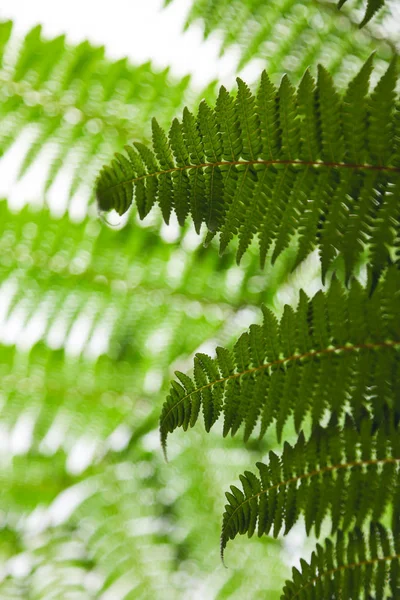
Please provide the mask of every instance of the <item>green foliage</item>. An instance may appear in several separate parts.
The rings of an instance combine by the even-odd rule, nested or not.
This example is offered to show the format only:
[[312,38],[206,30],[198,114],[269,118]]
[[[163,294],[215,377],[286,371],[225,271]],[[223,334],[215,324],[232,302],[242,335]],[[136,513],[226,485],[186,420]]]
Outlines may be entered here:
[[[201,247],[189,253],[181,250],[182,238],[172,242],[162,241],[155,226],[144,228],[130,224],[121,231],[110,230],[88,216],[79,223],[72,223],[67,215],[55,220],[47,209],[35,210],[27,206],[17,214],[11,213],[5,201],[0,201],[0,264],[3,297],[1,318],[5,332],[13,329],[12,322],[18,321],[19,328],[14,337],[0,345],[0,375],[4,397],[2,401],[2,424],[10,431],[22,415],[34,416],[33,436],[37,447],[60,419],[65,421],[64,435],[72,442],[85,433],[94,440],[104,440],[121,423],[138,427],[141,421],[136,413],[138,405],[150,407],[157,385],[152,392],[143,390],[148,372],[165,389],[170,365],[185,359],[210,337],[222,335],[221,341],[230,339],[239,329],[219,333],[227,320],[231,321],[242,310],[258,306],[261,301],[272,303],[280,283],[287,276],[288,266],[282,263],[281,270],[251,293],[251,280],[260,276],[256,256],[249,262],[247,272],[233,290],[229,280],[235,267],[233,254],[220,261],[216,254]],[[158,416],[155,410],[150,427],[156,427]],[[72,342],[81,328],[78,347]],[[157,349],[157,340],[160,336],[163,348]],[[181,332],[186,326],[188,330],[183,337]],[[26,406],[28,390],[30,401]]]
[[225,348],[216,348],[216,359],[200,353],[194,357],[194,379],[176,371],[178,381],[173,381],[170,393],[164,404],[160,420],[161,441],[165,451],[167,435],[178,427],[194,427],[202,408],[205,427],[208,432],[222,412],[224,417],[223,435],[234,435],[244,423],[244,439],[247,440],[260,420],[260,438],[264,435],[270,425],[275,422],[279,440],[286,420],[292,415],[297,432],[309,413],[314,425],[321,421],[327,408],[339,417],[346,408],[358,419],[367,405],[379,423],[387,406],[400,418],[400,408],[398,392],[400,333],[399,293],[400,271],[391,269],[372,293],[354,280],[348,292],[334,279],[327,293],[319,291],[311,300],[301,291],[297,311],[286,305],[279,323],[271,311],[263,307],[264,325],[254,325],[239,338],[232,351]]
[[[268,271],[268,281],[262,280],[254,291],[249,290],[252,278],[261,276],[256,254],[249,256],[246,273],[237,281],[234,291],[229,282],[229,273],[237,270],[233,253],[227,253],[222,261],[217,255],[198,245],[189,253],[182,248],[193,233],[187,230],[172,241],[161,240],[157,225],[143,228],[131,222],[122,230],[113,230],[88,217],[77,223],[72,223],[67,216],[55,220],[47,209],[38,211],[27,206],[16,214],[12,213],[3,199],[0,203],[0,266],[3,279],[18,288],[8,308],[8,315],[27,294],[31,294],[30,314],[34,315],[50,294],[54,305],[53,313],[49,310],[46,314],[49,327],[69,294],[78,293],[80,300],[69,308],[69,330],[89,300],[93,299],[91,314],[95,322],[107,320],[107,309],[111,307],[119,313],[125,313],[119,322],[126,324],[126,312],[145,311],[151,296],[157,294],[162,303],[168,303],[170,298],[185,312],[193,301],[201,303],[202,310],[222,304],[228,312],[247,306],[259,306],[261,301],[271,304],[281,281],[287,277],[294,258],[290,252],[281,262],[280,273]],[[130,295],[134,290],[137,302],[133,308]],[[36,281],[36,287],[28,283]],[[139,321],[144,317],[142,312]]]
[[399,543],[399,538],[389,532],[380,524],[372,523],[368,538],[357,528],[346,536],[340,530],[334,543],[327,538],[324,548],[317,544],[317,549],[313,553],[309,564],[305,561],[301,560],[301,572],[294,568],[292,581],[286,583],[281,600],[289,600],[296,598],[315,600],[322,598],[345,598],[350,600],[367,599],[371,598],[371,591],[376,600],[386,598],[397,599],[399,591],[400,552]]
[[[367,0],[367,4],[365,14],[359,26],[361,28],[365,26],[373,17],[385,4],[385,0]],[[348,0],[339,0],[338,5],[340,9]]]
[[[49,189],[62,169],[68,164],[73,173],[70,183],[69,196],[73,195],[82,185],[91,187],[96,174],[104,161],[110,160],[115,151],[123,148],[130,138],[145,139],[146,132],[143,126],[158,107],[162,112],[162,122],[167,124],[188,100],[193,100],[194,94],[190,90],[190,77],[174,82],[167,69],[156,73],[150,63],[134,67],[125,58],[113,63],[106,59],[104,47],[95,47],[86,41],[74,47],[66,43],[64,35],[50,40],[44,39],[39,25],[30,31],[22,42],[13,38],[11,22],[0,22],[0,77],[1,81],[0,106],[0,153],[4,154],[21,133],[29,129],[31,136],[25,155],[20,158],[19,177],[48,151],[52,159],[48,160],[45,192]],[[206,89],[202,95],[209,95]]]
[[[305,2],[290,0],[194,0],[188,20],[203,19],[206,34],[222,32],[222,52],[232,45],[240,45],[240,67],[255,57],[262,58],[269,76],[263,72],[256,92],[239,78],[236,96],[222,87],[215,102],[214,83],[199,95],[191,89],[189,76],[177,81],[147,64],[134,66],[124,60],[109,62],[103,49],[85,42],[73,47],[62,37],[46,40],[39,25],[18,41],[9,22],[0,24],[0,154],[17,154],[20,177],[39,164],[47,169],[43,207],[25,207],[26,197],[0,202],[0,522],[0,598],[43,600],[56,598],[162,600],[192,597],[278,599],[285,578],[284,543],[274,538],[304,520],[307,534],[331,535],[285,586],[282,598],[398,598],[400,591],[400,437],[400,315],[400,98],[395,54],[399,48],[392,8],[382,0],[344,0]],[[163,449],[169,432],[194,425],[202,411],[206,432],[197,428],[173,448],[176,469],[168,468],[157,451],[157,422],[172,370],[179,369],[162,410],[160,426]],[[243,550],[241,538],[230,548],[230,571],[218,567],[219,494],[241,473],[242,490],[232,485],[223,522],[221,549],[241,533],[261,535]],[[116,159],[100,173],[96,188],[100,209],[131,213],[112,231],[85,210],[95,173],[116,152]],[[68,215],[54,193],[66,177],[65,195],[75,198]],[[262,303],[263,320],[238,337]],[[205,225],[210,251],[195,238]],[[193,376],[184,375],[195,354]],[[213,426],[223,416],[222,437]],[[156,203],[160,210],[140,224]],[[242,428],[247,446],[235,435]],[[217,345],[215,359],[205,354]],[[222,257],[215,252],[217,233]],[[259,440],[249,439],[257,429]]]
[[204,222],[209,231],[207,241],[220,232],[220,252],[224,251],[233,237],[238,236],[237,260],[239,261],[254,237],[258,236],[262,266],[269,250],[273,245],[273,263],[294,237],[298,242],[297,265],[317,246],[319,250],[323,279],[338,253],[342,254],[348,279],[366,247],[369,251],[369,260],[376,280],[384,267],[397,259],[391,255],[400,238],[399,201],[400,171],[400,146],[395,127],[397,117],[396,64],[394,60],[371,94],[367,94],[371,65],[371,57],[346,89],[343,99],[335,88],[328,72],[320,65],[316,83],[307,70],[297,91],[285,75],[277,91],[266,75],[262,75],[258,92],[255,97],[244,82],[238,79],[238,94],[233,100],[222,86],[214,111],[203,101],[196,117],[185,108],[182,121],[174,120],[168,138],[153,118],[153,150],[139,143],[126,147],[127,155],[117,154],[115,160],[101,171],[97,183],[97,198],[101,210],[115,209],[119,214],[125,213],[131,205],[133,193],[141,219],[158,201],[166,223],[174,209],[181,226],[190,212],[197,232]]
[[286,535],[300,517],[304,516],[307,535],[313,527],[318,538],[324,518],[330,514],[333,534],[339,529],[346,530],[355,526],[361,528],[368,517],[377,522],[384,514],[387,506],[393,504],[393,531],[399,516],[399,508],[394,503],[400,472],[400,461],[399,428],[386,420],[378,426],[368,418],[364,418],[358,426],[346,414],[345,425],[341,429],[333,418],[326,429],[316,425],[310,438],[307,442],[302,431],[293,446],[285,442],[280,459],[273,451],[269,452],[268,463],[257,463],[258,477],[248,471],[240,476],[243,491],[234,486],[226,495],[228,502],[225,508],[221,539],[221,553],[225,548],[228,540],[235,538],[237,534],[247,534],[250,538],[257,529],[259,536],[270,533],[271,528],[275,538],[282,528]]
[[[255,57],[262,60],[270,74],[282,74],[286,71],[299,76],[310,64],[314,65],[323,60],[325,65],[334,73],[342,77],[347,69],[356,69],[372,50],[378,50],[381,58],[387,58],[387,48],[375,28],[369,28],[361,32],[357,31],[358,16],[355,16],[355,8],[363,10],[366,0],[352,0],[350,10],[346,10],[347,6],[339,12],[334,2],[327,0],[299,3],[294,0],[277,0],[271,3],[260,0],[195,0],[188,15],[186,27],[197,21],[202,21],[205,39],[216,30],[222,39],[221,44],[221,54],[233,46],[240,46],[239,70]],[[384,0],[368,0],[365,15],[360,26],[364,26],[379,8],[384,5]],[[382,20],[389,11],[383,10],[379,16]],[[341,7],[345,2],[341,0],[336,3]],[[393,34],[393,46],[397,42]],[[172,0],[165,0],[168,5]]]

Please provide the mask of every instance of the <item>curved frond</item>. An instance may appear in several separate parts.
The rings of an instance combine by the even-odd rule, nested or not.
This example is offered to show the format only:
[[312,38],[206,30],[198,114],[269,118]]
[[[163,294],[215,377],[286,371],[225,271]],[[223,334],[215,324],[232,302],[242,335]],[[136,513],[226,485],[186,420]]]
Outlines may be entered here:
[[[278,0],[270,3],[260,0],[194,0],[186,22],[186,28],[194,22],[202,22],[205,38],[215,31],[222,37],[221,54],[234,45],[240,49],[239,70],[255,57],[262,60],[271,74],[281,74],[287,71],[299,74],[310,64],[315,64],[323,59],[332,71],[342,76],[348,68],[354,68],[358,61],[363,61],[373,49],[379,49],[379,54],[382,58],[387,56],[387,49],[375,26],[375,22],[361,32],[357,32],[361,12],[366,12],[361,24],[363,27],[384,4],[384,0],[354,0],[339,11],[338,6],[342,7],[346,0],[334,2],[326,0],[298,3],[293,0]],[[393,22],[390,6],[385,8],[376,18],[380,21],[387,20]],[[392,40],[395,46],[396,35],[393,31]],[[350,54],[352,59],[348,60]]]
[[364,405],[369,406],[378,422],[382,419],[387,404],[400,416],[399,396],[396,392],[399,374],[400,326],[399,309],[400,271],[391,269],[372,294],[355,280],[347,293],[335,278],[326,294],[320,290],[311,300],[301,291],[297,311],[286,305],[280,323],[269,309],[263,308],[264,325],[252,325],[247,333],[242,334],[232,351],[225,348],[217,348],[214,360],[205,354],[196,354],[194,362],[194,378],[176,371],[177,381],[173,381],[170,393],[164,404],[160,420],[160,432],[164,451],[168,433],[179,427],[194,427],[202,408],[205,427],[208,432],[222,412],[224,417],[223,435],[234,434],[244,424],[244,440],[248,439],[259,421],[261,438],[270,425],[275,422],[279,439],[287,419],[292,415],[297,432],[306,415],[310,413],[313,424],[319,423],[327,409],[339,416],[348,404],[353,415],[358,418]]
[[173,209],[182,225],[189,212],[198,232],[203,222],[209,230],[208,240],[220,232],[220,251],[224,250],[234,236],[238,236],[239,244],[237,256],[239,261],[255,236],[259,239],[261,264],[272,247],[274,261],[294,237],[298,240],[297,264],[301,262],[315,247],[319,248],[323,278],[337,255],[343,255],[348,278],[365,248],[369,250],[369,260],[376,277],[385,266],[397,260],[392,252],[400,230],[400,141],[395,128],[398,97],[395,92],[397,78],[394,60],[371,94],[367,95],[371,64],[370,58],[342,97],[336,89],[328,72],[320,66],[316,83],[307,71],[297,91],[285,75],[277,91],[264,72],[257,97],[239,78],[237,95],[234,102],[222,86],[214,110],[203,102],[196,117],[185,108],[182,121],[174,121],[168,138],[153,119],[153,150],[139,142],[127,147],[127,156],[118,154],[110,165],[103,168],[97,180],[97,197],[100,210],[114,209],[121,215],[129,209],[133,195],[142,219],[158,201],[166,223]]
[[316,600],[323,598],[345,598],[349,600],[367,600],[373,597],[377,599],[390,598],[398,598],[400,579],[400,549],[398,536],[387,530],[379,523],[371,523],[368,537],[358,528],[346,535],[339,531],[334,542],[326,538],[323,548],[319,543],[312,555],[310,563],[301,559],[301,571],[293,567],[292,581],[287,581],[280,600],[291,600],[297,598]]
[[[382,517],[388,505],[392,504],[397,495],[400,479],[400,457],[399,428],[386,421],[376,428],[370,418],[365,418],[358,427],[347,415],[345,425],[340,429],[333,420],[325,429],[316,425],[309,440],[305,441],[303,431],[293,446],[285,442],[281,458],[271,451],[267,464],[257,462],[258,474],[247,471],[240,477],[243,490],[231,485],[231,492],[226,493],[228,503],[225,507],[221,538],[221,551],[222,555],[229,539],[233,539],[239,534],[247,534],[250,538],[257,529],[258,537],[271,531],[276,538],[282,528],[286,535],[302,514],[304,518],[308,536],[313,526],[318,538],[323,520],[329,515],[332,523],[332,534],[340,528],[346,530],[354,526],[361,527],[367,518],[377,521]],[[395,513],[399,513],[399,507],[393,504]]]

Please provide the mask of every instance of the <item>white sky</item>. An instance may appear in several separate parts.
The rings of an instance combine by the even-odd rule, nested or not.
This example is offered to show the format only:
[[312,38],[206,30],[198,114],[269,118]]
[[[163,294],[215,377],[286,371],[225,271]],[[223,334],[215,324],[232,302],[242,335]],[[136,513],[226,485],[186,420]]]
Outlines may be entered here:
[[[214,35],[207,42],[203,42],[201,24],[196,24],[183,34],[183,26],[192,0],[175,0],[167,8],[163,10],[163,0],[63,0],[3,0],[1,8],[1,19],[12,19],[18,32],[23,34],[35,25],[41,23],[46,36],[51,37],[65,33],[71,43],[77,43],[86,39],[97,45],[106,45],[108,56],[114,59],[129,56],[134,63],[140,63],[152,59],[156,66],[164,67],[170,65],[173,73],[181,76],[191,72],[194,77],[193,83],[200,88],[216,77],[223,84],[232,87],[236,75],[235,68],[238,55],[235,50],[229,51],[223,58],[219,58],[219,37]],[[240,73],[249,83],[258,76],[260,69],[254,63]]]

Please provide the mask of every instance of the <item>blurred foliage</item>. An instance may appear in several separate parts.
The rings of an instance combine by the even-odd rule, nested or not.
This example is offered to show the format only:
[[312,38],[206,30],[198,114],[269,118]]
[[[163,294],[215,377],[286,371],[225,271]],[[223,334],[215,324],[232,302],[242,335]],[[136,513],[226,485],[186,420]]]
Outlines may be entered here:
[[[39,165],[47,171],[39,206],[27,206],[24,196],[17,207],[7,200],[0,200],[0,598],[6,600],[88,599],[117,600],[279,598],[297,547],[305,550],[301,533],[287,541],[262,538],[249,545],[242,539],[229,551],[227,571],[219,561],[219,536],[224,501],[223,490],[243,472],[276,446],[272,437],[250,442],[245,450],[240,439],[221,439],[220,432],[176,435],[170,444],[171,465],[163,461],[157,428],[160,411],[174,369],[188,370],[197,350],[210,352],[218,344],[229,345],[250,323],[260,321],[262,301],[279,315],[284,302],[296,302],[299,287],[313,294],[322,284],[315,255],[293,272],[295,250],[289,247],[274,266],[260,270],[254,246],[237,267],[234,246],[222,256],[203,247],[191,228],[164,227],[158,214],[140,225],[134,212],[113,230],[85,207],[97,169],[132,138],[148,142],[150,118],[155,114],[164,127],[187,105],[197,105],[200,98],[214,99],[214,83],[199,94],[191,88],[189,76],[175,81],[167,70],[157,71],[151,64],[133,65],[126,60],[111,62],[103,50],[86,42],[74,47],[61,37],[46,41],[39,25],[19,41],[8,22],[0,24],[0,152],[6,161],[14,148],[20,177]],[[52,206],[47,197],[59,179],[69,199],[75,194],[82,209],[80,220],[65,212],[57,195]],[[370,52],[370,29],[351,42],[343,43],[343,52],[352,52],[361,59]],[[234,36],[241,35],[230,18],[220,24]],[[353,70],[353,59],[344,60],[344,71]],[[379,57],[384,64],[389,50],[383,45]],[[272,48],[278,65],[284,51]],[[305,24],[304,16],[292,33],[297,35]],[[347,30],[347,16],[334,20]],[[307,62],[320,55],[310,47]],[[235,22],[244,21],[242,12],[236,12]],[[344,54],[334,54],[338,66]]]
[[[280,76],[285,72],[289,72],[293,78],[301,76],[310,64],[314,69],[319,61],[341,82],[354,75],[372,51],[376,51],[378,60],[386,61],[398,43],[398,37],[394,31],[390,36],[385,26],[391,15],[390,9],[386,8],[377,14],[374,21],[361,31],[357,27],[364,11],[365,0],[358,0],[348,3],[339,11],[336,2],[331,0],[318,0],[314,2],[298,2],[294,0],[277,0],[273,2],[266,2],[262,0],[194,0],[186,22],[186,27],[197,21],[202,22],[205,39],[217,31],[221,40],[220,53],[225,53],[230,47],[239,48],[239,70],[256,58],[262,61],[270,76]],[[165,4],[169,4],[174,0],[166,0]]]
[[[221,257],[205,248],[192,228],[164,227],[158,214],[140,226],[133,212],[129,221],[111,229],[92,214],[77,220],[50,207],[26,205],[16,212],[5,199],[0,202],[0,460],[1,464],[0,521],[0,598],[143,598],[212,597],[220,587],[220,598],[234,597],[246,580],[245,569],[252,561],[248,550],[231,557],[236,568],[227,573],[219,562],[218,543],[222,498],[216,482],[238,476],[236,461],[228,468],[213,450],[220,442],[195,437],[195,443],[203,449],[200,457],[183,445],[173,469],[164,463],[159,448],[157,427],[160,409],[174,368],[187,368],[195,351],[206,343],[228,343],[252,321],[259,319],[259,303],[280,307],[277,290],[292,278],[307,279],[301,272],[290,275],[295,256],[289,249],[274,270],[260,270],[255,248],[246,257],[246,271],[236,266],[234,249]],[[123,61],[113,65],[106,60],[102,49],[93,49],[86,43],[74,49],[62,40],[43,41],[39,27],[28,34],[22,46],[16,39],[10,46],[11,24],[2,24],[0,32],[7,51],[3,57],[0,146],[4,154],[26,129],[36,133],[25,157],[17,155],[22,173],[35,163],[49,165],[46,150],[50,142],[54,149],[47,188],[74,152],[80,152],[81,168],[70,174],[71,191],[83,182],[87,185],[98,164],[133,136],[146,140],[147,121],[156,104],[166,123],[189,98],[198,99],[188,86],[189,79],[171,83],[168,72],[155,73],[150,64],[134,67]],[[261,577],[255,589],[281,589],[285,570],[277,568],[273,579]],[[265,547],[281,549],[281,543],[261,540],[256,550],[262,558]],[[94,119],[101,121],[101,132],[89,133],[86,125]],[[191,516],[202,511],[208,523],[199,525]],[[247,454],[233,444],[243,467]],[[81,111],[76,123],[66,116]],[[263,448],[253,444],[257,457]]]
[[[95,47],[86,41],[74,47],[68,44],[63,36],[48,40],[43,38],[40,24],[29,31],[23,41],[15,39],[11,21],[0,22],[0,154],[4,154],[17,139],[29,132],[29,142],[19,158],[19,176],[23,176],[35,162],[46,157],[47,173],[43,190],[48,191],[62,171],[69,167],[69,198],[81,188],[91,190],[93,180],[104,160],[108,159],[133,137],[144,140],[148,134],[148,122],[156,110],[166,124],[186,102],[190,102],[198,96],[190,88],[190,76],[173,81],[167,69],[156,71],[149,62],[134,67],[126,58],[112,63],[106,58],[104,47]],[[212,97],[213,83],[199,97]]]

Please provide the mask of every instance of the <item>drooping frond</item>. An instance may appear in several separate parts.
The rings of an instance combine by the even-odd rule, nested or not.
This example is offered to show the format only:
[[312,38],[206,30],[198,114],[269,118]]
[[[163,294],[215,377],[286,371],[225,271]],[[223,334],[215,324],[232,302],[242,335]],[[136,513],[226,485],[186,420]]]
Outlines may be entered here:
[[[344,530],[354,526],[361,527],[368,517],[377,522],[385,512],[386,507],[392,503],[400,490],[400,443],[399,428],[385,421],[376,430],[370,419],[366,417],[358,427],[347,415],[346,422],[342,430],[332,421],[326,429],[316,425],[310,438],[307,442],[302,431],[295,445],[285,444],[280,458],[271,450],[267,464],[257,462],[258,476],[247,470],[240,478],[243,490],[231,485],[231,492],[226,493],[228,503],[225,507],[221,538],[221,553],[223,553],[229,539],[233,539],[239,534],[247,534],[250,538],[256,530],[259,536],[271,532],[276,537],[282,529],[286,535],[301,515],[305,517],[307,535],[313,526],[318,538],[324,517],[330,515],[332,524],[332,534],[340,527]],[[398,517],[400,507],[394,505],[394,523]]]
[[310,563],[301,559],[301,571],[293,567],[292,580],[286,583],[281,600],[291,600],[297,598],[307,600],[319,600],[323,598],[345,598],[349,600],[362,600],[391,598],[395,600],[398,596],[400,583],[400,548],[398,535],[391,532],[378,523],[371,523],[368,536],[364,534],[358,528],[346,535],[339,531],[334,542],[326,538],[324,548],[318,544],[316,550],[312,555]]
[[[364,16],[359,26],[361,28],[365,26],[373,17],[379,10],[383,8],[385,4],[385,0],[367,0],[367,4]],[[348,0],[339,0],[338,5],[340,9]]]
[[367,405],[379,423],[387,405],[400,417],[400,408],[398,391],[400,336],[399,271],[391,269],[372,294],[355,280],[352,284],[350,291],[346,292],[337,280],[333,280],[329,290],[325,293],[319,291],[311,300],[301,291],[297,311],[286,305],[280,323],[269,309],[263,309],[264,325],[253,325],[239,339],[232,350],[218,347],[214,359],[204,354],[196,354],[194,362],[194,378],[176,371],[178,381],[173,381],[170,393],[164,404],[160,420],[160,432],[164,451],[168,433],[179,427],[186,429],[195,425],[201,409],[204,417],[205,428],[208,432],[222,412],[224,417],[223,433],[234,435],[244,424],[244,440],[248,439],[257,423],[261,421],[260,438],[264,435],[269,426],[275,422],[279,439],[285,423],[292,415],[297,432],[306,415],[310,413],[313,424],[319,423],[327,409],[339,416],[348,403],[352,414],[357,418],[362,414],[362,406]]
[[[262,60],[271,74],[281,74],[286,71],[301,73],[311,64],[324,60],[333,73],[344,74],[347,69],[357,68],[357,59],[364,61],[373,49],[380,49],[379,55],[386,56],[385,44],[373,26],[358,33],[357,28],[359,17],[354,9],[363,9],[367,0],[353,1],[340,12],[334,2],[327,0],[299,3],[292,0],[278,0],[270,3],[260,0],[194,0],[186,22],[186,27],[199,20],[204,26],[204,37],[208,37],[212,32],[217,31],[222,38],[221,54],[234,45],[240,48],[239,69],[256,57]],[[363,25],[370,19],[379,6],[383,5],[383,0],[369,0]],[[378,17],[381,21],[386,17],[393,23],[389,9],[385,9]],[[393,41],[397,38],[393,32]]]
[[40,25],[31,30],[22,42],[13,38],[11,22],[1,22],[0,27],[0,78],[1,82],[0,105],[0,155],[4,154],[21,134],[30,133],[25,155],[19,155],[21,177],[47,149],[49,157],[45,188],[50,188],[59,173],[68,166],[70,177],[70,197],[83,184],[90,188],[96,174],[104,161],[110,159],[115,151],[121,150],[132,136],[144,140],[146,133],[144,127],[156,108],[160,108],[162,122],[167,124],[193,95],[189,89],[190,77],[174,82],[166,69],[156,73],[150,63],[133,67],[125,58],[113,63],[106,59],[104,47],[95,47],[86,41],[74,47],[66,43],[64,36],[48,40],[43,38]]
[[270,248],[274,248],[272,258],[273,262],[294,238],[298,239],[297,263],[301,262],[317,245],[320,254],[323,278],[338,253],[343,256],[348,278],[365,248],[369,249],[369,259],[376,278],[386,265],[397,259],[392,253],[400,238],[400,138],[397,133],[396,65],[394,60],[371,94],[367,95],[371,64],[370,58],[342,96],[335,88],[327,71],[320,66],[317,84],[307,71],[297,91],[285,75],[277,91],[264,72],[256,97],[240,79],[237,96],[233,99],[222,86],[214,110],[202,101],[197,118],[185,108],[182,121],[174,120],[168,137],[153,118],[153,150],[139,142],[126,147],[127,155],[117,154],[115,160],[101,171],[97,183],[97,196],[100,210],[115,208],[121,215],[129,209],[134,195],[140,217],[144,218],[155,203],[159,203],[166,223],[173,209],[182,225],[190,212],[197,231],[204,222],[209,231],[208,239],[220,232],[220,251],[224,250],[235,235],[239,241],[237,259],[241,258],[254,237],[258,236],[262,265]]

